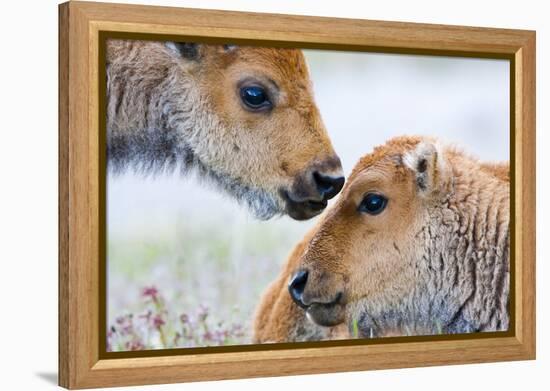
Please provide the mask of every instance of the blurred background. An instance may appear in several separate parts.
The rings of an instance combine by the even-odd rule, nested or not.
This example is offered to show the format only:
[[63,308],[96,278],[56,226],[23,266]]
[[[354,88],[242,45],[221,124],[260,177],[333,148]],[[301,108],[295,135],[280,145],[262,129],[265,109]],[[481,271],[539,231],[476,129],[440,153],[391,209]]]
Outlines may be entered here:
[[[249,343],[253,312],[264,290],[277,275],[286,256],[316,219],[300,223],[284,216],[264,222],[256,221],[234,201],[201,183],[194,177],[181,177],[177,174],[152,177],[139,176],[129,173],[114,176],[107,173],[107,293],[108,350],[131,350]],[[509,159],[509,61],[501,60],[304,50],[313,82],[316,100],[336,151],[341,159],[347,176],[360,157],[393,136],[408,134],[434,135],[445,142],[455,144],[483,160],[505,161]]]

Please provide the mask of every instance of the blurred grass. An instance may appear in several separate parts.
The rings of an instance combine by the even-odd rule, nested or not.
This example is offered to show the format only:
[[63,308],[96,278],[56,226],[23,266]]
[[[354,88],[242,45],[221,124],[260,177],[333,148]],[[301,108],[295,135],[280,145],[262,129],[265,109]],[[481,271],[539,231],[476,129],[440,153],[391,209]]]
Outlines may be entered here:
[[[130,314],[137,315],[146,313],[149,307],[141,295],[144,287],[155,286],[163,297],[165,312],[162,316],[169,334],[174,334],[181,314],[191,314],[202,308],[207,308],[209,320],[212,325],[238,325],[244,331],[239,338],[227,339],[226,343],[248,343],[251,337],[251,322],[255,308],[264,290],[279,272],[280,266],[295,243],[299,241],[311,223],[289,225],[285,218],[266,222],[255,221],[243,214],[247,211],[226,217],[224,223],[195,215],[186,216],[182,214],[157,226],[140,225],[121,231],[109,233],[107,246],[108,262],[108,327],[115,325],[118,317]],[[148,344],[152,348],[162,348],[158,339],[157,343]],[[113,349],[124,347],[116,344]]]

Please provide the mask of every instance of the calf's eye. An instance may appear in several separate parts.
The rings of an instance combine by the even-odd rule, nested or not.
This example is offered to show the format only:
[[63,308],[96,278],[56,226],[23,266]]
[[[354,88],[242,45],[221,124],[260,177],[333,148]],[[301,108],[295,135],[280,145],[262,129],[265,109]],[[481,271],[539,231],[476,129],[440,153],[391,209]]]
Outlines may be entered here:
[[241,99],[247,108],[256,111],[266,109],[272,106],[268,96],[267,92],[263,87],[259,86],[245,86],[240,89],[240,95]]
[[382,195],[375,193],[367,193],[359,205],[358,209],[360,212],[367,213],[371,215],[376,215],[382,212],[385,208],[388,202],[387,198]]

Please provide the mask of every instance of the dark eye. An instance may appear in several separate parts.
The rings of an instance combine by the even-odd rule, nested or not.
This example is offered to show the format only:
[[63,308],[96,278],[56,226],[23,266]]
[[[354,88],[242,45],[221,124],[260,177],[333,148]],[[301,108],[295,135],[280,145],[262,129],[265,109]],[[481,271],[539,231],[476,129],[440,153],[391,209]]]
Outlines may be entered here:
[[368,193],[363,199],[360,204],[358,208],[359,211],[373,215],[376,215],[382,212],[385,208],[387,204],[387,198],[382,195],[374,193]]
[[253,110],[258,110],[267,108],[271,107],[271,103],[269,99],[268,95],[266,91],[263,87],[257,86],[247,86],[241,88],[240,93],[241,98],[244,104],[249,108]]

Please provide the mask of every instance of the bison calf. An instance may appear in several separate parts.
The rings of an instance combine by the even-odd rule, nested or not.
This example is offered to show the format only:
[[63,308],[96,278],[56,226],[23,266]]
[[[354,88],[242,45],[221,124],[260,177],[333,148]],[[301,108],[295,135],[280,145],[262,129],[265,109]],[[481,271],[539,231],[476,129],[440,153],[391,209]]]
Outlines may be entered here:
[[300,50],[168,42],[109,40],[107,46],[107,147],[108,167],[114,171],[122,171],[130,167],[145,173],[153,173],[180,167],[184,172],[193,169],[249,208],[258,218],[268,219],[277,214],[286,215],[298,220],[308,219],[320,213],[327,206],[327,200],[339,193],[344,181],[340,161],[334,151],[313,97],[313,92],[304,56]]
[[292,252],[281,275],[267,290],[257,311],[255,322],[255,342],[297,341],[356,336],[360,337],[458,333],[507,330],[509,326],[509,201],[510,193],[508,164],[485,164],[453,148],[440,146],[432,139],[416,137],[400,137],[392,140],[361,159],[355,168],[335,205],[323,215],[319,223]]

